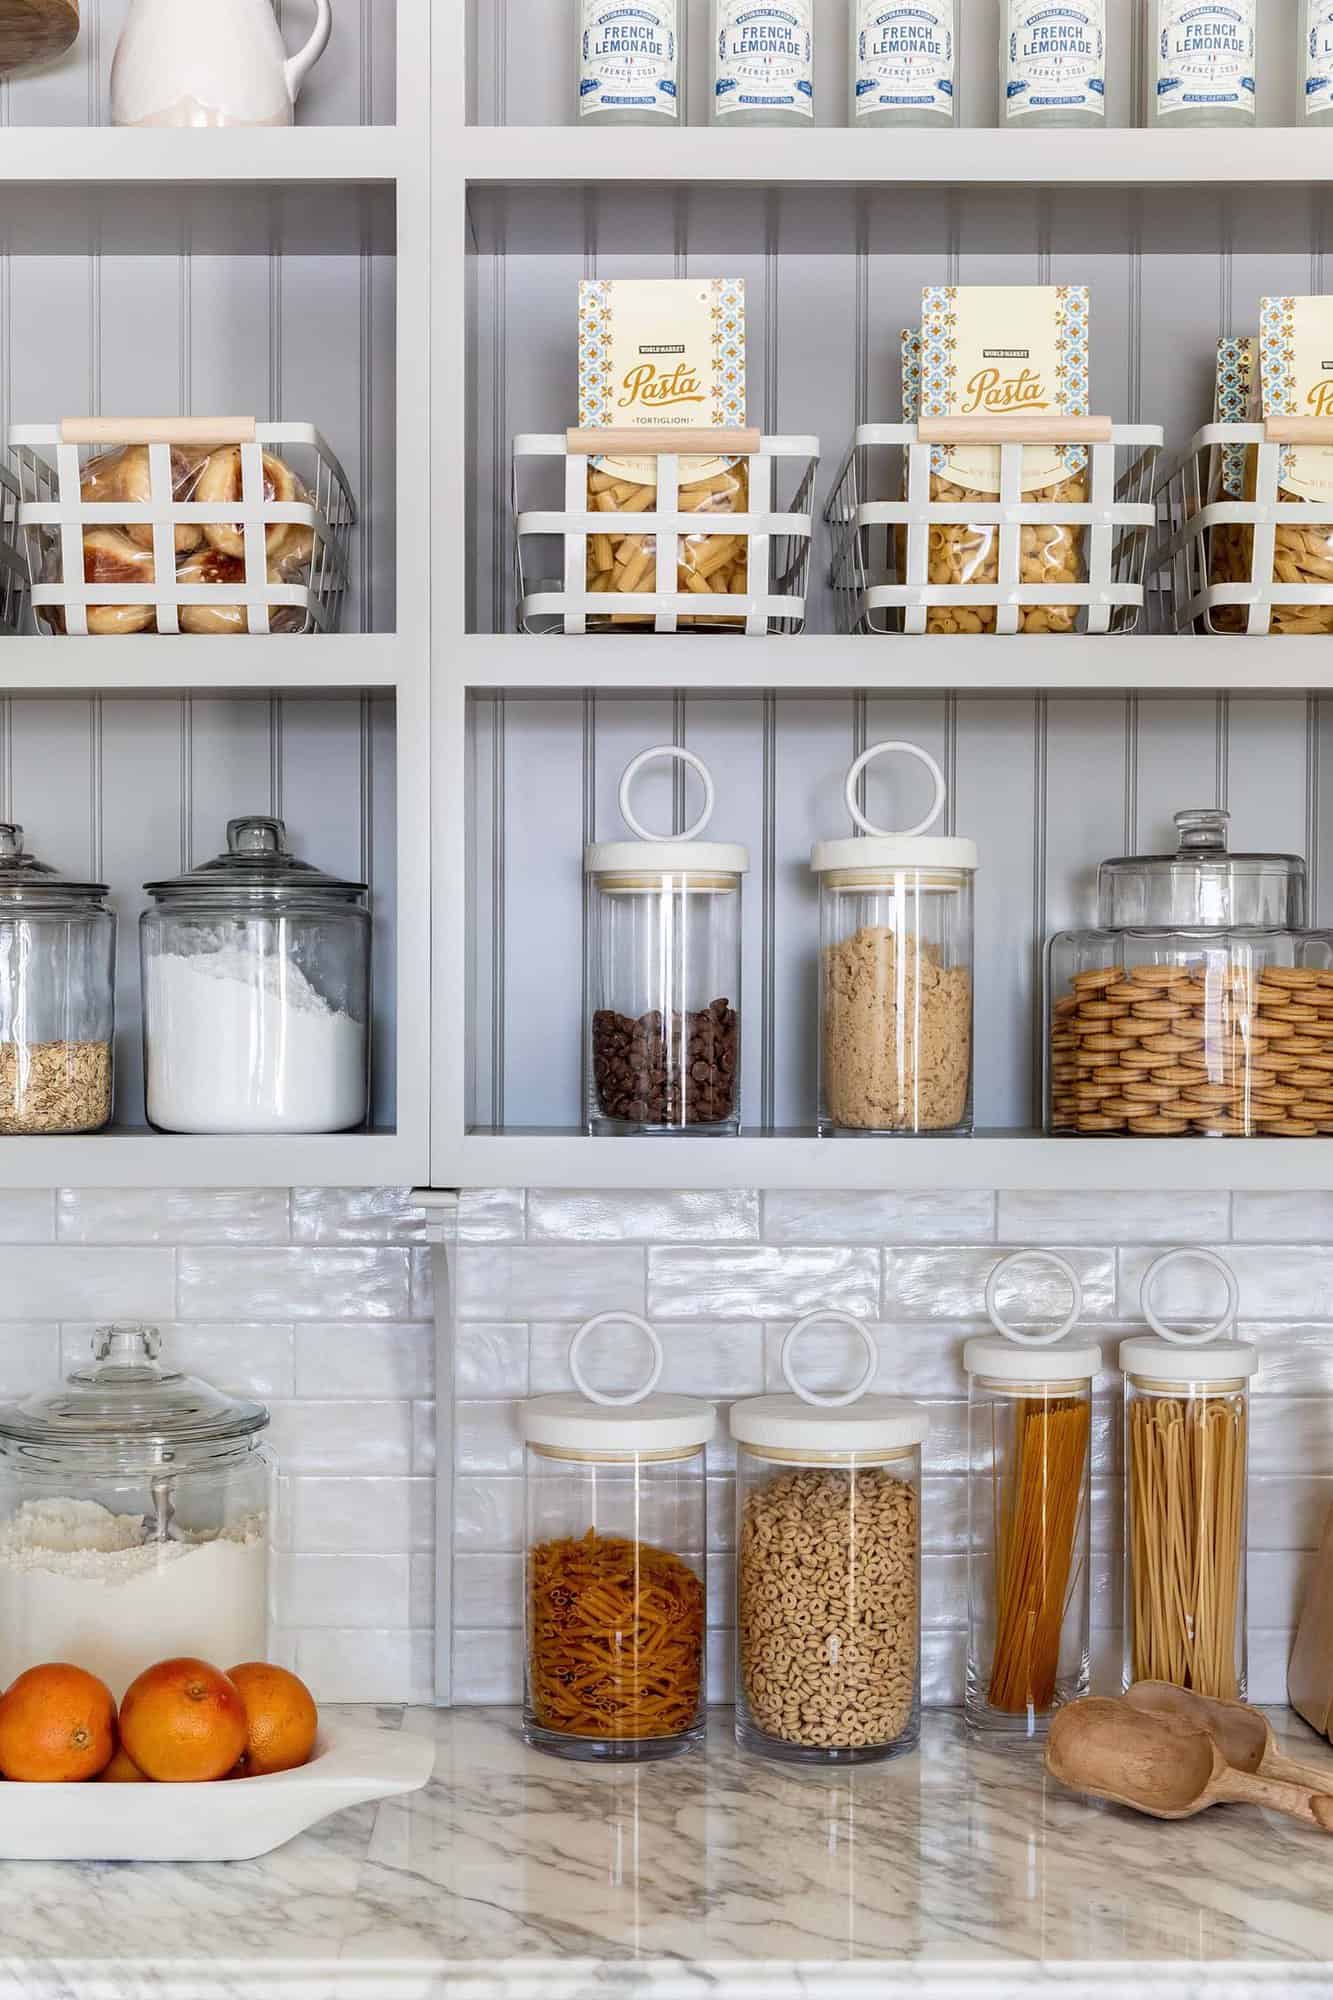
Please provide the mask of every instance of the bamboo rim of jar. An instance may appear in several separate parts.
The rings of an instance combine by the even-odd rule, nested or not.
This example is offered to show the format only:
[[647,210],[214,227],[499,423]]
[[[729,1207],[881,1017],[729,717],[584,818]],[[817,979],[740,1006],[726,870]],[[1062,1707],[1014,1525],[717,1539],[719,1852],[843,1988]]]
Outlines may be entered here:
[[845,1452],[820,1452],[805,1448],[790,1448],[757,1446],[738,1440],[738,1455],[762,1462],[851,1469],[892,1463],[919,1455],[921,1447],[917,1444],[890,1448],[870,1448]]
[[659,894],[665,892],[724,894],[739,893],[742,877],[728,873],[700,873],[684,869],[678,871],[662,869],[640,874],[593,875],[592,879],[601,892],[611,894]]
[[972,1378],[974,1390],[984,1389],[994,1394],[1019,1400],[1033,1400],[1043,1396],[1080,1397],[1091,1398],[1092,1383],[1088,1377],[1082,1376],[1067,1380],[1044,1378],[1027,1382],[1021,1382],[978,1375]]
[[527,1441],[527,1449],[537,1457],[577,1464],[630,1466],[639,1463],[666,1463],[703,1457],[705,1448],[702,1444],[653,1450],[628,1449],[617,1451],[607,1448],[594,1450],[574,1447],[561,1447]]
[[824,874],[819,878],[821,887],[830,891],[849,890],[859,892],[874,890],[896,894],[920,890],[956,893],[970,885],[973,871],[960,868],[945,869],[925,868],[912,862],[889,867],[835,870]]
[[1149,1377],[1127,1374],[1124,1381],[1139,1393],[1177,1400],[1201,1400],[1210,1396],[1234,1396],[1239,1393],[1248,1392],[1250,1385],[1249,1378],[1242,1377],[1203,1381],[1197,1379],[1170,1381]]

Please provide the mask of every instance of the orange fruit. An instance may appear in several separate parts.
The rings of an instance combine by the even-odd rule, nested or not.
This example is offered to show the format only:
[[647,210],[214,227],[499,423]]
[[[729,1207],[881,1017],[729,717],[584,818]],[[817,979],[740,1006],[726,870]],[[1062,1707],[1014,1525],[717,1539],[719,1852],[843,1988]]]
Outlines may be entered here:
[[149,1782],[128,1755],[124,1748],[120,1747],[104,1770],[100,1773],[98,1781],[108,1783],[141,1783]]
[[98,1678],[72,1665],[52,1664],[34,1667],[19,1676],[0,1700],[0,1768],[5,1778],[22,1782],[81,1782],[94,1778],[108,1765],[116,1748],[115,1705],[109,1690]]
[[160,1663],[139,1676],[125,1693],[120,1708],[120,1739],[129,1758],[152,1781],[171,1783],[210,1782],[224,1777],[240,1759],[247,1741],[246,1713],[238,1690],[226,1675],[199,1659],[181,1658]]
[[243,1776],[271,1775],[305,1765],[314,1750],[318,1726],[318,1709],[308,1689],[298,1677],[276,1665],[256,1662],[232,1668],[228,1675],[240,1691],[246,1714],[248,1731]]

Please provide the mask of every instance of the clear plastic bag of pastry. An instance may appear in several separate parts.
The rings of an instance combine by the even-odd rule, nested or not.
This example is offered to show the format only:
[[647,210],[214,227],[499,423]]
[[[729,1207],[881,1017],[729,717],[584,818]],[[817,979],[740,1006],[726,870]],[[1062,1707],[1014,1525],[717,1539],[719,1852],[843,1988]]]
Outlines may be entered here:
[[[657,512],[656,461],[603,460],[589,461],[589,509],[607,515],[606,533],[589,536],[587,571],[588,590],[615,600],[672,588],[700,599],[699,611],[679,614],[679,625],[699,629],[744,629],[744,612],[726,613],[715,600],[746,593],[749,581],[749,543],[746,535],[699,530],[677,538],[675,581],[659,580],[658,535],[640,531],[623,517]],[[680,459],[678,510],[700,518],[746,514],[749,504],[748,463],[742,458]],[[653,627],[655,611],[626,609],[590,614],[589,629]]]

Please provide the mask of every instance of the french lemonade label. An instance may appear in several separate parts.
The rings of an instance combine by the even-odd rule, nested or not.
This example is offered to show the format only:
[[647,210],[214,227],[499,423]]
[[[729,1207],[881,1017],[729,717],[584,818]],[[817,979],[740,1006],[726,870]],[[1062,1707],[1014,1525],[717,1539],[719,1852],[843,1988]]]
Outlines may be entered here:
[[679,113],[679,45],[676,0],[583,0],[580,60],[580,111],[583,117],[602,110],[646,111],[674,119]]
[[716,107],[719,118],[741,111],[787,111],[813,117],[813,0],[785,0],[785,4],[756,5],[756,0],[719,0],[715,85]]
[[1307,115],[1333,109],[1333,5],[1327,0],[1306,0],[1305,69],[1304,85]]
[[1057,4],[1057,0],[1008,0],[1009,27],[1006,86],[1007,119],[1013,121],[1044,112],[1089,112],[1101,117],[1105,111],[1105,0],[1067,0],[1067,4]]
[[1210,110],[1244,108],[1252,113],[1256,102],[1256,9],[1255,0],[1157,0],[1158,27],[1156,92],[1159,118],[1199,109]]
[[896,0],[857,0],[857,33],[855,55],[855,101],[857,118],[887,109],[935,112],[951,118],[954,98],[955,26],[953,0],[921,0],[915,5]]

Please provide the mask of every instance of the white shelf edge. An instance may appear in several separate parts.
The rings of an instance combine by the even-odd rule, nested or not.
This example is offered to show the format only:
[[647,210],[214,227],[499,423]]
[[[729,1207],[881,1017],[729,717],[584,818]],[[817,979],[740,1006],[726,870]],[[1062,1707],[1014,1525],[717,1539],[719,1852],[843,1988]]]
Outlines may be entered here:
[[1333,133],[1290,126],[1248,131],[1173,132],[1129,128],[1087,133],[963,129],[940,132],[858,132],[836,127],[800,132],[731,132],[702,128],[671,132],[509,126],[467,128],[451,149],[452,168],[475,186],[649,182],[774,186],[1029,185],[1060,188],[1315,184],[1333,180]]
[[191,130],[11,126],[0,131],[0,185],[230,184],[243,185],[333,183],[365,185],[393,184],[403,175],[406,156],[402,134],[397,126],[275,128]]
[[1020,1134],[980,1134],[973,1138],[821,1139],[810,1133],[753,1137],[638,1139],[592,1138],[577,1132],[470,1133],[455,1147],[437,1147],[436,1185],[467,1187],[528,1186],[559,1188],[870,1190],[885,1189],[1041,1191],[1212,1191],[1301,1192],[1333,1190],[1333,1143],[1323,1139],[1243,1140],[1062,1139]]
[[396,633],[292,636],[240,636],[224,649],[218,636],[144,634],[110,638],[0,637],[0,695],[132,693],[162,695],[205,691],[215,693],[393,689],[408,674],[424,670]]
[[1243,694],[1261,698],[1333,692],[1333,651],[1315,641],[1281,638],[1167,636],[970,638],[949,636],[853,638],[826,635],[749,639],[738,637],[596,635],[583,640],[553,636],[472,634],[453,650],[442,672],[470,690],[510,693],[613,688],[616,692],[691,690],[719,694],[758,690],[816,693],[845,690],[906,694],[937,693],[1103,695],[1129,692],[1145,696]]
[[154,1188],[410,1185],[423,1177],[419,1149],[400,1133],[376,1132],[304,1137],[180,1136],[116,1129],[88,1137],[0,1138],[0,1190],[52,1186]]

